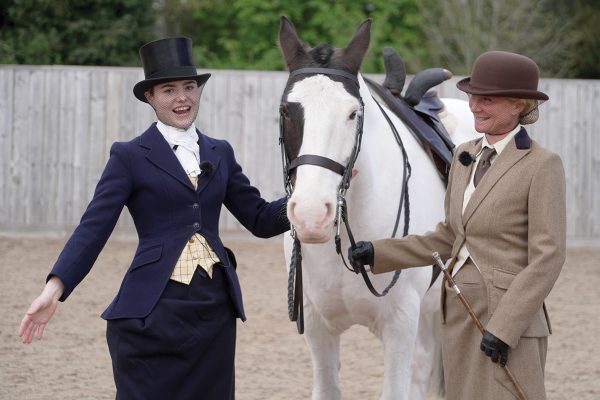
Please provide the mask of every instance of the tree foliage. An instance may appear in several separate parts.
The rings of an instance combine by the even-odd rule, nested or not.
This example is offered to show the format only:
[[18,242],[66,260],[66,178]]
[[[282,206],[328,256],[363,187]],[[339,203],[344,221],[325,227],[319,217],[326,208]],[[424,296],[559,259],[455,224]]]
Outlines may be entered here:
[[145,0],[5,0],[0,14],[0,63],[40,64],[113,65],[139,65],[137,49],[151,37],[154,19],[153,11]]
[[586,78],[589,79],[600,79],[600,3],[596,0],[556,0],[551,3],[551,10],[563,20],[574,20],[574,25],[573,30],[576,30],[576,39],[573,47],[568,55],[572,60],[574,67],[568,77]]
[[295,24],[301,38],[311,47],[324,43],[344,48],[360,23],[369,17],[373,19],[371,47],[363,65],[364,72],[383,72],[382,48],[393,47],[403,57],[409,73],[436,66],[448,68],[456,74],[468,74],[475,58],[484,51],[498,48],[531,56],[540,66],[544,77],[600,78],[600,5],[597,0],[286,0],[0,0],[0,63],[106,65],[139,65],[138,48],[147,41],[168,36],[184,35],[193,38],[195,57],[200,68],[280,70],[284,67],[277,44],[279,17],[284,14]]
[[275,70],[284,68],[277,44],[279,17],[284,14],[295,24],[302,39],[311,47],[325,42],[337,47],[345,47],[360,23],[369,17],[373,19],[371,50],[363,66],[364,70],[371,72],[383,71],[382,51],[384,47],[393,45],[407,60],[421,57],[423,36],[418,27],[420,19],[414,0],[359,1],[355,0],[308,0],[304,1],[280,0],[199,0],[193,1],[161,0],[163,35],[183,34],[192,37],[199,61],[204,67],[242,69],[260,69]]
[[[590,4],[583,9],[583,1],[561,0],[446,0],[442,2],[435,0],[426,0],[417,4],[425,20],[423,28],[426,33],[429,58],[432,63],[445,65],[458,74],[468,74],[475,59],[479,54],[489,50],[506,50],[526,55],[537,61],[543,76],[574,77],[581,75],[582,59],[588,57],[585,48],[597,46],[598,36],[597,24],[595,38],[588,38],[586,33],[580,29],[580,23],[594,14],[597,22],[600,12]],[[593,30],[592,23],[588,23],[588,29]],[[600,69],[596,69],[596,74],[600,73]],[[596,53],[596,68],[598,58]]]

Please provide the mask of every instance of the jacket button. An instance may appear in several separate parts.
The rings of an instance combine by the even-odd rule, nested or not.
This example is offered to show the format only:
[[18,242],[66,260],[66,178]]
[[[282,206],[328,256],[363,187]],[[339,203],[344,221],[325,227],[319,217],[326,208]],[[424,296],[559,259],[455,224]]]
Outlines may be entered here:
[[197,203],[193,203],[192,207],[193,209],[197,209],[199,208],[199,204]]
[[194,222],[193,224],[193,228],[196,229],[196,230],[200,228],[200,224],[198,222]]

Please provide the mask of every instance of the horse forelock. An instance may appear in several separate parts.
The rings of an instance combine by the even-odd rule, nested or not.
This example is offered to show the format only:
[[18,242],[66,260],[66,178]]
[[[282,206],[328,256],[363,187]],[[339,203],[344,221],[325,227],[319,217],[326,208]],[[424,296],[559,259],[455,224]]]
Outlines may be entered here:
[[331,46],[327,44],[322,44],[310,50],[309,55],[317,66],[324,68],[333,67],[329,65],[332,61],[332,58],[336,50]]

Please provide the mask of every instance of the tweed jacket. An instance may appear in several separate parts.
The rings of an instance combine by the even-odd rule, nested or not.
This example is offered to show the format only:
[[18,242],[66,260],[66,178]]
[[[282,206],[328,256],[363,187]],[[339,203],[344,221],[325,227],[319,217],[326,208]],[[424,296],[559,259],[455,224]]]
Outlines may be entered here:
[[230,293],[239,318],[245,319],[240,286],[235,269],[234,257],[224,246],[219,236],[219,217],[223,205],[253,234],[260,237],[274,236],[290,229],[285,213],[286,198],[269,203],[261,198],[259,191],[252,186],[235,159],[233,150],[227,141],[210,138],[198,131],[201,160],[211,162],[212,168],[200,176],[198,188],[194,188],[173,151],[154,123],[141,135],[128,142],[117,142],[112,145],[108,162],[98,183],[93,197],[74,232],[66,244],[47,278],[58,276],[64,284],[64,292],[60,300],[64,301],[90,270],[113,230],[124,206],[128,208],[136,227],[139,243],[117,295],[101,316],[106,319],[144,317],[149,314],[158,300],[188,239],[195,233],[203,235],[223,263],[230,286]]
[[487,286],[489,319],[485,328],[512,347],[516,347],[520,337],[544,337],[551,333],[551,327],[544,303],[560,272],[565,259],[566,239],[565,175],[560,157],[531,140],[525,129],[521,129],[497,158],[478,185],[463,212],[463,197],[474,163],[466,167],[457,161],[459,154],[465,151],[475,155],[481,150],[481,140],[470,141],[457,147],[451,167],[445,201],[445,220],[437,225],[435,230],[422,235],[413,235],[400,239],[386,239],[374,241],[374,274],[404,268],[428,265],[432,263],[432,251],[438,251],[443,259],[455,257],[464,243],[480,271]]

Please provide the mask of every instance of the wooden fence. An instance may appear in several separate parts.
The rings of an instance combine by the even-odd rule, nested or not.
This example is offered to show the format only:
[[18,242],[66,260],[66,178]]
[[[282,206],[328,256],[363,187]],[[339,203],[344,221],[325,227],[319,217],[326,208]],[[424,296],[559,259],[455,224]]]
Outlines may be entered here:
[[[111,144],[118,140],[128,140],[145,130],[155,117],[150,107],[134,98],[131,88],[144,77],[140,68],[77,67],[69,66],[28,66],[0,65],[0,232],[34,232],[52,234],[63,234],[73,229],[89,201],[106,161]],[[229,71],[216,70],[204,89],[197,126],[208,135],[226,139],[230,141],[245,172],[268,200],[284,195],[278,141],[278,110],[280,97],[287,78],[286,72]],[[567,175],[568,237],[600,243],[600,142],[600,81],[542,79],[540,90],[549,94],[551,100],[541,107],[540,120],[528,130],[535,139],[562,156]],[[444,97],[467,98],[455,88],[456,77],[438,86],[437,91]],[[223,212],[221,230],[239,230],[241,225],[227,212]],[[125,210],[116,228],[121,232],[131,233],[132,221]],[[382,76],[371,76],[380,81]]]

